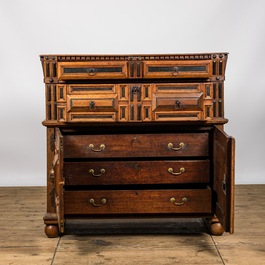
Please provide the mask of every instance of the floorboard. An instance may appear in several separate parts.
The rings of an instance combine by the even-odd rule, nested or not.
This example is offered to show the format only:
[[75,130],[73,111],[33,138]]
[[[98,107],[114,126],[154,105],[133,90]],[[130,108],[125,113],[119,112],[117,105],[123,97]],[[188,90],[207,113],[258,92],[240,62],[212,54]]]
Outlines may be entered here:
[[265,212],[265,185],[236,185],[235,212],[235,234],[231,235],[227,233],[218,237],[208,235],[203,222],[199,219],[177,219],[136,219],[118,220],[112,219],[103,221],[99,220],[92,220],[88,221],[78,220],[67,222],[65,235],[61,238],[49,239],[44,234],[43,216],[46,206],[46,187],[0,187],[0,223],[1,227],[0,248],[0,265],[18,264],[23,265],[35,264],[39,265],[110,264],[118,265],[135,264],[153,265],[190,264],[208,264],[215,265],[219,264],[234,265],[265,265],[265,224],[264,220]]

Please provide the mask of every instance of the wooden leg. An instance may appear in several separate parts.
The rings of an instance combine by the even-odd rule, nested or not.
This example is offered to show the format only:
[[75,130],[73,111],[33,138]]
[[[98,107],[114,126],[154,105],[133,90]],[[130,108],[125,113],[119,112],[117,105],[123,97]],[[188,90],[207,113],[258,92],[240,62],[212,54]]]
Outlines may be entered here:
[[45,234],[46,234],[48,238],[54,238],[59,236],[59,230],[58,225],[46,225],[45,228]]
[[206,224],[208,228],[210,233],[215,236],[221,236],[224,232],[224,231],[223,227],[219,221],[219,219],[215,216],[211,218],[206,220]]
[[60,233],[59,230],[57,215],[56,213],[46,213],[44,217],[45,229],[45,234],[50,238],[58,237]]

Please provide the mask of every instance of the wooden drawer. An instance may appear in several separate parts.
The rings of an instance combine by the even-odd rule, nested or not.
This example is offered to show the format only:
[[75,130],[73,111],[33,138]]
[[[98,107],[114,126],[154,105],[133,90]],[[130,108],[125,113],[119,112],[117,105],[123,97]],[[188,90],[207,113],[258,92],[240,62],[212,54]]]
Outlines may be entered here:
[[211,213],[211,190],[209,189],[183,189],[175,190],[177,189],[165,190],[124,190],[76,191],[66,191],[64,195],[65,209],[65,215],[88,215],[107,214],[111,215],[120,214],[167,214],[190,213],[194,214],[199,213]]
[[103,96],[95,94],[96,95],[67,95],[67,122],[79,122],[102,121],[116,121],[116,115],[118,108],[117,95],[113,94],[106,94]]
[[58,80],[82,80],[87,79],[85,80],[92,79],[108,79],[127,78],[128,76],[127,63],[123,61],[111,62],[100,62],[97,61],[93,62],[58,62]]
[[203,114],[204,106],[204,85],[197,83],[176,83],[174,84],[170,83],[168,84],[158,84],[154,85],[154,91],[152,99],[152,110],[154,113],[154,119],[157,121],[180,120],[201,120],[205,119],[205,115]]
[[186,61],[146,61],[144,64],[144,72],[143,77],[146,78],[209,78],[212,74],[212,61],[210,60],[189,61],[185,60]]
[[208,183],[210,174],[209,172],[210,168],[209,160],[199,160],[177,161],[171,160],[173,161],[111,161],[89,162],[68,162],[64,163],[64,171],[65,185],[113,185],[136,184],[165,184],[188,183]]
[[64,158],[111,158],[124,157],[128,158],[135,157],[185,157],[190,156],[203,157],[208,156],[208,133],[180,133],[176,134],[126,134],[104,135],[65,135],[63,143],[64,149]]

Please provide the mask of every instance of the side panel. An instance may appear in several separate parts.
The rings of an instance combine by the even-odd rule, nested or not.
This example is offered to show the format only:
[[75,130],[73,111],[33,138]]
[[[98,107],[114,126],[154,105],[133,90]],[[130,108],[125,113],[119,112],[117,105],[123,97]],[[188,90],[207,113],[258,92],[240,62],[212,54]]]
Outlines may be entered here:
[[213,161],[213,173],[214,171],[213,187],[215,202],[215,213],[223,227],[226,232],[230,232],[232,234],[234,231],[234,168],[235,146],[235,139],[227,135],[221,130],[216,127],[214,132]]
[[60,233],[64,233],[64,200],[63,191],[64,187],[63,170],[63,137],[61,133],[59,128],[55,128],[55,148],[57,152],[58,156],[57,162],[55,166],[55,179],[56,186],[55,184],[56,196],[56,209],[58,221],[59,231]]

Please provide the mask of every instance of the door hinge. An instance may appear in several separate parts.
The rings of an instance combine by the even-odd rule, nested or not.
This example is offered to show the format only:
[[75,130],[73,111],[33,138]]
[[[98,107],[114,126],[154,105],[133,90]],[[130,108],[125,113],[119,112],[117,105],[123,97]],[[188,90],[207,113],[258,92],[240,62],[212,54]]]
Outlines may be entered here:
[[65,221],[66,220],[62,219],[60,221],[60,233],[64,233],[64,225]]

